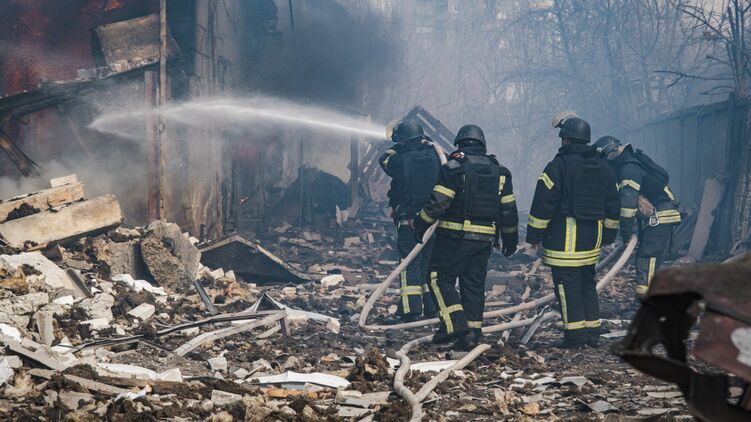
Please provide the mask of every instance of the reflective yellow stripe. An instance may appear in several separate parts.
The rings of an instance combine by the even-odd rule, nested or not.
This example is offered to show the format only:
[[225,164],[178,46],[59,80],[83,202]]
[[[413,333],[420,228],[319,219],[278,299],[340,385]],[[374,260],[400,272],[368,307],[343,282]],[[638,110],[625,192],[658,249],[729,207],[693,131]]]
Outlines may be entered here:
[[609,219],[605,219],[604,223],[604,227],[608,229],[617,229],[619,224],[619,221],[617,220]]
[[434,192],[437,192],[442,194],[448,197],[453,199],[457,193],[453,190],[448,188],[441,185],[436,185],[433,189]]
[[664,192],[666,193],[670,200],[674,201],[675,199],[675,198],[672,192],[667,185],[664,188]]
[[447,221],[443,220],[439,222],[438,226],[445,229],[461,231],[463,228],[463,224],[449,221]]
[[385,153],[389,155],[383,162],[383,166],[386,167],[388,166],[388,163],[391,157],[396,154],[396,151],[390,149],[385,151]]
[[565,290],[563,284],[558,284],[558,288],[559,298],[561,306],[562,319],[563,319],[564,326],[567,324],[568,320],[567,304],[566,299]]
[[427,284],[423,284],[422,287],[422,293],[425,294],[429,293],[430,291],[429,286]]
[[656,214],[659,217],[661,217],[666,216],[664,217],[673,216],[680,216],[680,212],[676,210],[663,210],[661,211],[657,211]]
[[681,216],[679,211],[675,210],[664,210],[662,211],[658,211],[656,214],[658,218],[659,223],[666,223],[664,224],[673,223],[681,223]]
[[637,293],[641,295],[645,295],[648,291],[648,286],[646,285],[637,285]]
[[[410,314],[410,307],[408,295],[402,294],[402,308],[404,314]],[[407,281],[407,273],[406,269],[401,272],[400,276],[401,282],[401,287],[402,291],[409,288]]]
[[506,204],[510,203],[515,202],[515,196],[513,193],[505,196],[503,196],[501,198],[501,204]]
[[421,286],[408,286],[404,287],[401,287],[400,292],[401,296],[418,295],[422,295],[423,291]]
[[599,255],[594,257],[589,258],[571,259],[560,259],[549,257],[543,254],[542,260],[544,264],[551,266],[564,267],[578,267],[596,264],[599,259]]
[[430,272],[430,280],[431,286],[433,290],[437,304],[439,308],[439,312],[446,327],[447,334],[452,334],[454,330],[450,315],[446,306],[440,290],[437,283],[438,276],[438,272]]
[[534,228],[541,229],[546,229],[548,226],[551,220],[549,219],[546,220],[537,218],[531,215],[529,215],[528,220],[528,225]]
[[595,243],[595,249],[600,249],[600,246],[602,246],[602,221],[598,220],[597,221],[597,243]]
[[564,324],[564,328],[567,330],[574,330],[587,328],[586,326],[586,322],[584,321],[579,321],[575,322]]
[[450,314],[461,311],[463,311],[463,306],[460,304],[457,304],[447,307],[447,312]]
[[546,173],[542,173],[542,174],[538,180],[542,181],[548,189],[548,190],[552,190],[554,186],[554,182],[552,180]]
[[473,224],[467,219],[463,224],[455,222],[447,221],[439,221],[438,226],[445,229],[475,233],[484,234],[494,235],[496,230],[494,226],[489,226],[477,225]]
[[468,324],[469,328],[482,328],[482,321],[468,321]]
[[426,222],[431,224],[435,222],[435,219],[434,219],[427,214],[424,210],[421,210],[418,215]]
[[585,326],[588,328],[597,328],[601,326],[601,322],[598,318],[598,320],[592,321],[585,321]]
[[498,195],[500,196],[502,193],[503,189],[505,185],[506,177],[505,175],[501,175],[499,178],[499,182]]
[[558,251],[547,249],[543,249],[543,255],[548,256],[552,258],[571,259],[579,259],[597,257],[601,254],[601,248],[597,248],[592,250],[575,252]]
[[620,215],[622,217],[626,218],[630,218],[635,217],[637,213],[637,209],[635,208],[633,209],[629,208],[621,208]]
[[470,224],[472,223],[468,220],[464,222],[463,229],[465,232],[469,232],[494,235],[497,229],[493,226],[486,226]]
[[619,185],[619,190],[624,188],[625,187],[630,187],[638,191],[640,190],[641,185],[633,180],[627,179],[628,180],[623,180]]
[[649,262],[648,273],[647,282],[647,286],[651,285],[651,282],[653,278],[656,266],[656,258],[654,257],[650,257]]
[[501,233],[507,234],[511,234],[519,232],[518,231],[518,227],[516,226],[512,226],[514,227],[501,227]]
[[565,252],[570,253],[575,252],[576,240],[576,231],[577,233],[576,224],[576,220],[572,217],[566,217],[566,223],[565,246]]

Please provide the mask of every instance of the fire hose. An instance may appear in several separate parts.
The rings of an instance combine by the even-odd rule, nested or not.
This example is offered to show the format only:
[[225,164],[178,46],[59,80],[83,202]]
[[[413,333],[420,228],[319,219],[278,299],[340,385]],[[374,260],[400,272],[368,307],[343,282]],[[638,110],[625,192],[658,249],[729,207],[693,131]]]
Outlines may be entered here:
[[[410,369],[411,363],[408,353],[417,346],[431,341],[432,336],[428,335],[413,340],[404,345],[396,354],[400,361],[400,366],[394,377],[394,390],[409,403],[412,411],[411,421],[418,421],[422,419],[422,402],[436,386],[445,380],[454,370],[458,370],[469,364],[481,354],[491,347],[486,344],[479,345],[457,362],[434,377],[415,395],[404,384],[404,379]],[[402,271],[412,262],[432,236],[438,225],[438,220],[426,230],[421,240],[376,289],[364,305],[357,324],[364,329],[378,331],[424,327],[441,323],[438,318],[408,323],[385,325],[367,325],[367,318],[374,305]],[[515,317],[513,321],[481,328],[483,333],[491,333],[529,326],[559,316],[558,312],[546,312],[541,315],[522,320]],[[555,294],[550,294],[541,298],[514,306],[484,313],[483,319],[495,318],[510,314],[516,314],[520,318],[521,312],[539,307],[554,300]],[[597,285],[598,291],[607,286],[629,259],[637,244],[637,237],[633,236],[616,263]],[[597,271],[605,267],[622,248],[617,248],[597,266]],[[437,144],[433,144],[442,164],[446,163],[445,154]]]
[[[417,338],[407,343],[395,355],[400,361],[400,366],[395,375],[394,382],[394,390],[410,405],[412,413],[410,421],[418,421],[422,419],[422,402],[436,386],[445,380],[452,371],[461,369],[470,363],[481,354],[490,348],[490,345],[484,344],[479,345],[457,362],[434,377],[416,394],[412,393],[404,384],[404,379],[409,371],[411,363],[408,353],[414,348],[420,345],[431,341],[432,335]],[[481,331],[486,334],[504,331],[540,323],[560,316],[559,312],[551,311],[535,317],[484,327]],[[625,247],[619,259],[603,278],[599,281],[596,287],[598,292],[605,288],[626,263],[635,249],[638,241],[637,236],[633,236]],[[537,307],[554,299],[554,295],[552,294],[534,301],[512,307],[517,312]],[[609,255],[614,257],[623,247],[619,247]],[[612,258],[603,259],[603,263],[611,262]],[[364,322],[363,315],[367,316],[364,309],[360,320]],[[377,290],[370,299],[376,296]],[[381,291],[385,291],[386,285]],[[385,327],[396,327],[393,325]],[[483,316],[487,318],[487,313]],[[603,267],[598,265],[599,269]]]
[[[432,235],[435,228],[435,224],[428,229],[423,237],[423,243],[418,244],[410,253],[378,287],[365,304],[359,318],[359,326],[367,330],[379,331],[416,328],[440,324],[440,318],[427,319],[408,323],[381,325],[366,324],[368,316],[376,302],[396,278],[409,264],[421,250],[423,246]],[[555,295],[551,293],[540,298],[513,306],[493,311],[484,312],[483,319],[492,319],[536,308],[555,300]],[[607,284],[621,269],[633,252],[637,242],[637,237],[633,236],[624,250],[620,258],[598,284],[598,289]],[[615,250],[598,265],[596,270],[600,270],[616,256],[621,251],[620,247]]]

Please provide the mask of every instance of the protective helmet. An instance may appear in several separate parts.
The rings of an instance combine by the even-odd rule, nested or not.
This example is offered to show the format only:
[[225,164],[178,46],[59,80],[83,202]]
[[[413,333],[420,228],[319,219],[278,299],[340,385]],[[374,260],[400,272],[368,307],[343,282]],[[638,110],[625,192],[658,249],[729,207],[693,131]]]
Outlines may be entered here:
[[589,143],[591,140],[591,129],[589,123],[582,119],[577,117],[571,117],[563,120],[558,126],[560,128],[559,137],[563,139],[569,139],[585,143]]
[[594,145],[595,146],[600,157],[605,158],[612,152],[622,145],[621,141],[616,138],[612,136],[608,135],[609,136],[604,136],[598,139]]
[[555,128],[559,128],[563,121],[569,118],[575,117],[579,117],[578,116],[575,112],[568,110],[557,113],[553,118],[552,123],[552,127]]
[[458,145],[461,141],[468,141],[472,140],[480,143],[484,146],[486,146],[486,141],[482,129],[476,125],[470,124],[462,127],[457,134],[454,141],[454,145]]
[[406,142],[411,140],[420,138],[424,137],[424,132],[422,127],[418,123],[411,121],[402,121],[394,128],[391,137],[392,141],[397,142]]

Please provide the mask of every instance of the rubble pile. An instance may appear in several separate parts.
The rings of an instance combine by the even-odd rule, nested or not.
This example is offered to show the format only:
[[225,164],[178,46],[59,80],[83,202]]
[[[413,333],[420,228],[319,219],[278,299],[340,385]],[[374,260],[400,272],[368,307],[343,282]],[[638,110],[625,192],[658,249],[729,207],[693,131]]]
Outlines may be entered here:
[[[236,236],[202,244],[170,223],[156,221],[145,227],[125,228],[110,217],[121,213],[114,196],[85,200],[83,185],[71,177],[47,190],[0,202],[2,245],[0,269],[0,417],[81,420],[119,420],[150,419],[231,421],[292,420],[406,420],[410,408],[393,392],[394,375],[399,363],[394,354],[405,342],[429,333],[432,328],[367,333],[357,326],[358,315],[368,296],[397,263],[390,221],[378,208],[362,208],[356,220],[303,229],[285,223],[259,236],[260,242]],[[665,421],[686,418],[686,404],[674,387],[656,382],[613,358],[606,345],[624,334],[627,313],[633,312],[633,289],[621,277],[603,296],[606,331],[601,348],[570,352],[554,347],[559,335],[555,321],[546,322],[527,346],[518,346],[520,331],[441,383],[425,402],[424,409],[429,420],[496,419],[606,418],[606,414],[645,416],[664,415]],[[528,277],[536,258],[532,250],[524,249],[510,260],[494,255],[487,287],[489,310],[549,293],[553,287],[549,272],[543,269]],[[416,349],[406,385],[414,391],[462,356],[444,347],[427,346]],[[390,290],[377,303],[373,314],[379,323],[395,322],[397,290]],[[40,230],[26,230],[30,239],[17,236],[29,224]],[[59,219],[70,212],[76,226],[64,227],[70,217]],[[91,208],[104,219],[81,212]],[[487,341],[495,343],[501,336],[490,336]]]

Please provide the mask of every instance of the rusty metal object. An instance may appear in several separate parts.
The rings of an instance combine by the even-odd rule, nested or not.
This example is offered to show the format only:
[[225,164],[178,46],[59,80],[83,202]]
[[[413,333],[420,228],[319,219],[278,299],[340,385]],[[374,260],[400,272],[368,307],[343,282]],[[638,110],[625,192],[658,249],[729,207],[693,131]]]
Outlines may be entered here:
[[[663,380],[677,384],[689,404],[689,410],[698,419],[708,421],[745,421],[751,419],[751,404],[748,400],[751,380],[751,308],[748,304],[751,299],[751,254],[742,260],[724,265],[691,266],[664,270],[656,275],[626,337],[614,347],[614,352],[636,368]],[[690,331],[700,316],[702,322],[700,331],[692,351],[694,357],[732,374],[745,382],[745,397],[736,403],[728,402],[729,377],[716,373],[710,374],[702,372],[691,366],[686,342]],[[665,354],[656,352],[658,344],[664,347]]]

